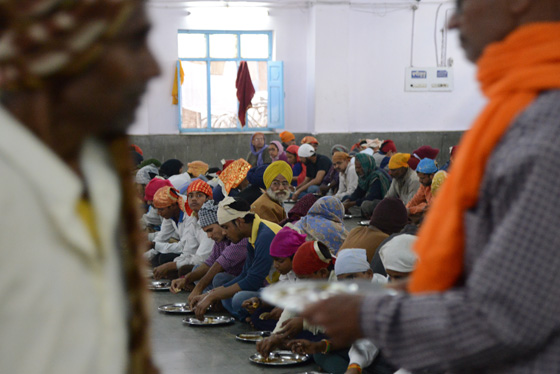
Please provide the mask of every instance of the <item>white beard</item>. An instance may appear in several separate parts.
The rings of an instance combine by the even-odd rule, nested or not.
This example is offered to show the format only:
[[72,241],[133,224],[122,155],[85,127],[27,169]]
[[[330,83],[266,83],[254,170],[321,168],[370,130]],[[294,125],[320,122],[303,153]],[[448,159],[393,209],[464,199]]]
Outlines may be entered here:
[[289,195],[289,193],[285,191],[281,194],[274,192],[270,189],[269,188],[266,192],[270,199],[271,199],[281,205],[282,205],[284,201],[288,199]]

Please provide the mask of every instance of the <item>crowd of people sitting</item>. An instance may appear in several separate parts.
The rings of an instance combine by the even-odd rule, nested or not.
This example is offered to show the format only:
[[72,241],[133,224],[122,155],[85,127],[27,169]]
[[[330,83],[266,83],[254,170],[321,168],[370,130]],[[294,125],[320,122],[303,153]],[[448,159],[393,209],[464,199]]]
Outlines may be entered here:
[[[187,302],[201,320],[208,310],[223,308],[238,320],[247,322],[257,329],[273,331],[272,335],[258,343],[257,350],[264,356],[279,348],[310,354],[323,369],[332,373],[393,373],[400,369],[387,361],[380,350],[367,340],[356,341],[352,346],[333,346],[320,327],[308,325],[301,317],[263,302],[259,294],[263,288],[278,282],[294,282],[298,279],[340,280],[358,278],[395,287],[413,271],[417,257],[412,249],[416,233],[438,190],[445,180],[457,147],[450,149],[450,161],[439,169],[435,159],[440,150],[424,145],[410,153],[399,153],[393,140],[363,139],[350,147],[334,145],[328,156],[318,153],[319,142],[312,136],[305,136],[298,147],[292,133],[283,131],[279,140],[266,142],[264,133],[254,133],[246,159],[226,160],[219,169],[201,161],[192,161],[185,166],[180,160],[171,159],[162,163],[154,159],[143,159],[142,150],[133,144],[132,151],[137,162],[136,180],[139,202],[144,212],[141,220],[148,242],[144,257],[153,268],[154,279],[172,279],[171,292],[189,291]],[[360,226],[347,231],[344,218],[361,217]]]

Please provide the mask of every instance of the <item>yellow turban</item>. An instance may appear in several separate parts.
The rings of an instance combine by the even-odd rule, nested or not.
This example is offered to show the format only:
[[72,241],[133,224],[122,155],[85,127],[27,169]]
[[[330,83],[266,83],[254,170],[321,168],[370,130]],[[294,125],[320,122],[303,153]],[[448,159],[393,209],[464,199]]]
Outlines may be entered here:
[[435,196],[447,178],[447,172],[441,170],[436,173],[435,174],[432,180],[431,188],[431,192],[433,196]]
[[275,178],[279,175],[283,175],[289,183],[291,183],[293,176],[292,168],[287,162],[280,160],[274,162],[267,167],[263,175],[263,179],[266,189],[268,189]]
[[411,156],[410,154],[402,153],[396,153],[391,157],[388,165],[389,169],[396,169],[404,167],[409,167],[408,163],[407,163]]
[[187,164],[188,168],[188,173],[192,174],[193,177],[198,177],[202,174],[204,174],[208,171],[209,167],[209,165],[201,161],[194,161],[192,162]]

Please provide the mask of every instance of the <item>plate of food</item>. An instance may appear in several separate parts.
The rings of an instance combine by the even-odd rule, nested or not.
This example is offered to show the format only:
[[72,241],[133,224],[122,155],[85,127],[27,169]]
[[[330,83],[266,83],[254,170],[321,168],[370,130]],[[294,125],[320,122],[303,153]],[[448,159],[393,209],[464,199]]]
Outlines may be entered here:
[[149,283],[148,289],[154,291],[168,291],[170,290],[171,282],[169,281],[153,281]]
[[310,359],[308,355],[303,355],[291,352],[292,351],[272,351],[267,358],[258,353],[253,354],[249,358],[249,360],[254,363],[262,365],[277,366],[298,365],[306,362]]
[[327,299],[333,296],[343,294],[352,294],[361,295],[373,292],[388,292],[390,291],[378,284],[374,284],[365,280],[329,282],[327,281],[298,281],[294,283],[277,283],[267,287],[262,290],[261,297],[266,302],[294,312],[302,312],[305,307],[316,302]]
[[236,337],[237,340],[247,342],[258,342],[271,335],[271,331],[252,331],[250,332],[237,334]]
[[183,319],[183,323],[192,326],[213,326],[229,324],[235,321],[234,317],[229,316],[225,316],[213,316],[205,317],[203,321],[201,321],[194,317],[188,317]]
[[162,305],[157,309],[161,312],[172,314],[188,314],[193,313],[192,309],[190,307],[187,303],[175,303],[173,304],[168,304]]

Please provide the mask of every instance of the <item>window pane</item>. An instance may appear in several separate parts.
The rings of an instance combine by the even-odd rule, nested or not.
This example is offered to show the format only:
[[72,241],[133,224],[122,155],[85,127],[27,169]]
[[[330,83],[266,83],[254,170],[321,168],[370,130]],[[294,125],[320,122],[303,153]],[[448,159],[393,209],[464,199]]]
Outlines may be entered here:
[[237,75],[237,65],[235,61],[216,61],[211,63],[211,108],[212,128],[237,128],[237,112],[238,108],[236,92],[237,92],[235,84]]
[[206,38],[204,34],[194,34],[178,33],[178,52],[179,58],[203,58],[207,57],[206,48]]
[[207,114],[208,110],[207,103],[207,66],[206,62],[190,61],[182,61],[182,65],[184,72],[184,81],[181,87],[182,100],[181,101],[181,112],[182,116],[181,129],[207,128]]
[[268,119],[267,115],[268,105],[268,90],[267,61],[249,61],[248,64],[252,82],[255,90],[255,94],[252,100],[252,108],[248,109],[247,114],[247,123],[248,127],[264,128],[268,126]]
[[210,58],[238,58],[237,47],[238,44],[237,35],[233,34],[215,34],[210,36]]
[[267,34],[241,34],[241,58],[268,58],[269,48],[269,42]]

